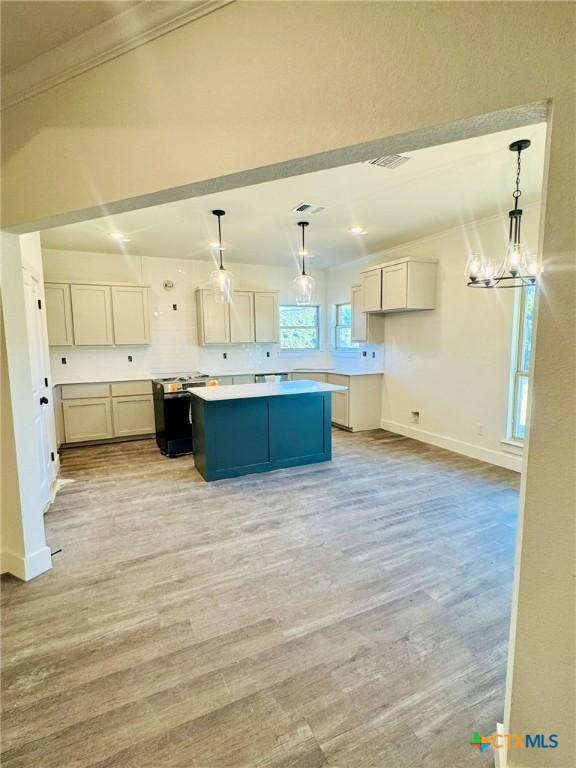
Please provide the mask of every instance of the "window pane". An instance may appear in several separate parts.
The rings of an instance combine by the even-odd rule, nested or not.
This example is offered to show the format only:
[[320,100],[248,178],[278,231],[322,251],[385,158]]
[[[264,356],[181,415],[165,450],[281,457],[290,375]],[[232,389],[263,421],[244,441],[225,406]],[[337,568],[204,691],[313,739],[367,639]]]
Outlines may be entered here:
[[339,326],[347,326],[351,327],[352,323],[352,311],[351,304],[341,304],[337,306],[337,315],[336,324]]
[[352,342],[351,335],[351,327],[346,327],[341,326],[336,329],[337,334],[336,339],[336,346],[339,348],[346,348],[355,347],[356,343]]
[[318,306],[286,306],[280,306],[280,326],[316,326],[318,323]]
[[530,286],[524,289],[525,293],[524,300],[524,311],[522,321],[522,348],[520,353],[519,370],[524,371],[529,371],[531,352],[534,323],[534,312],[535,296],[536,286]]
[[280,343],[282,348],[289,349],[314,349],[318,348],[318,328],[280,328]]
[[514,418],[514,437],[521,439],[525,438],[527,407],[528,391],[529,380],[528,377],[519,375],[516,381],[515,411]]

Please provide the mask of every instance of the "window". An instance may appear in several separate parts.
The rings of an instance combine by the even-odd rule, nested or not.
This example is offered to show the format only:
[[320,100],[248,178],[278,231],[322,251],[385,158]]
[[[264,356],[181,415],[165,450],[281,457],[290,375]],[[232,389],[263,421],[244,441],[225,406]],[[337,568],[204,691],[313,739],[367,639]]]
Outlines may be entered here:
[[523,441],[525,436],[529,379],[529,372],[533,335],[536,286],[528,286],[520,290],[518,297],[518,310],[513,349],[513,356],[509,422],[509,436],[512,440]]
[[319,349],[319,307],[314,305],[299,306],[295,305],[281,305],[280,310],[280,348],[286,350]]
[[348,349],[355,348],[359,345],[352,341],[351,335],[352,331],[352,307],[350,303],[336,304],[335,348],[340,349]]

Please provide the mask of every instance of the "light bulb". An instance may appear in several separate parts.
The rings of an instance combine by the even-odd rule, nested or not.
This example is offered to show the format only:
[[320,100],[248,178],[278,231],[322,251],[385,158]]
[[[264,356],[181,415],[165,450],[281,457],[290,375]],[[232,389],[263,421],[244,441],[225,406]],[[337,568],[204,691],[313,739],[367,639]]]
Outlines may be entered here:
[[367,233],[367,231],[364,227],[360,226],[351,226],[349,230],[352,234],[361,235],[363,235]]
[[294,279],[294,288],[296,295],[296,302],[299,304],[307,304],[311,303],[315,283],[314,278],[306,274],[301,274]]
[[504,267],[504,271],[509,273],[514,276],[525,271],[527,266],[526,263],[526,255],[520,243],[510,243],[508,247]]
[[465,272],[465,276],[474,282],[477,280],[481,272],[482,266],[482,261],[481,256],[477,253],[471,253],[468,259]]
[[215,269],[210,275],[210,288],[215,291],[217,295],[217,299],[223,303],[231,303],[233,287],[233,275],[230,271],[223,269]]

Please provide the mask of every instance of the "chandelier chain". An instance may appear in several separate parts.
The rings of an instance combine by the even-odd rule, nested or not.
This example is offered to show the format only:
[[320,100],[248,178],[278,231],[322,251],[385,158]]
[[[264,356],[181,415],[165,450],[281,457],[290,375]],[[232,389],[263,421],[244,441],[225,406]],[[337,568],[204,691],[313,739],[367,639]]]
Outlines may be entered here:
[[522,193],[520,189],[521,163],[521,150],[518,150],[517,166],[516,183],[516,188],[514,192],[513,191],[513,196],[517,202]]

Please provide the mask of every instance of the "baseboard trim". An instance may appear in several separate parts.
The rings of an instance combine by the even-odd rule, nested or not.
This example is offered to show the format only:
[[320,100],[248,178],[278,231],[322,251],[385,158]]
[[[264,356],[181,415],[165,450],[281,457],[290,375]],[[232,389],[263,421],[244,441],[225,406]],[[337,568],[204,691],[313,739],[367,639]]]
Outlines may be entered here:
[[522,471],[522,457],[498,451],[483,448],[466,442],[423,430],[419,428],[406,425],[393,421],[381,420],[381,428],[404,436],[482,461],[518,472]]
[[1,573],[9,573],[24,581],[28,581],[51,569],[52,565],[51,553],[50,548],[46,546],[29,555],[25,556],[20,555],[8,550],[3,551],[1,555]]

